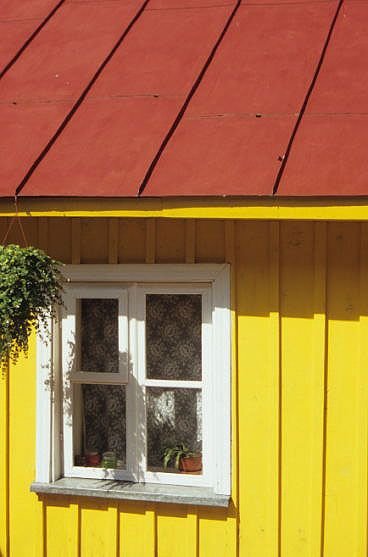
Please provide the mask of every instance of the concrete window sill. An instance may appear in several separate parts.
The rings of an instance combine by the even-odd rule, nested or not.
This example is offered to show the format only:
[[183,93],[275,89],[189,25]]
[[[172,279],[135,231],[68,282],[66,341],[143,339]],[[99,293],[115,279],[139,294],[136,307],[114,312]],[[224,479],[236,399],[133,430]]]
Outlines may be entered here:
[[153,484],[135,483],[120,481],[71,478],[62,478],[52,483],[45,483],[33,482],[31,485],[31,491],[39,494],[44,494],[78,496],[95,497],[107,499],[141,501],[196,505],[210,507],[228,507],[230,496],[215,494],[211,488]]

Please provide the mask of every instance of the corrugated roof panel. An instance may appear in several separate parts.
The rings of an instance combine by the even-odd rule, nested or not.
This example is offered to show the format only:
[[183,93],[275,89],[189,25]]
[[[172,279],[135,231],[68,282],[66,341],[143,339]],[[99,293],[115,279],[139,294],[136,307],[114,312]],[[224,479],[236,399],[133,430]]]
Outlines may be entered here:
[[0,171],[0,196],[14,196],[16,188],[20,180],[28,170],[35,160],[54,132],[56,127],[61,124],[66,112],[70,110],[72,105],[68,103],[30,103],[21,105],[6,104],[1,106],[1,132],[0,155],[1,164]]
[[189,91],[194,79],[200,72],[204,63],[206,53],[208,53],[230,10],[224,6],[216,9],[164,10],[146,10],[124,42],[124,46],[118,50],[91,91],[88,96],[96,98],[103,97],[107,100],[109,96],[124,95],[177,95],[182,96]]
[[304,196],[355,195],[368,195],[368,174],[367,153],[368,131],[368,115],[346,115],[342,114],[326,115],[309,114],[304,116],[303,122],[298,132],[297,138],[278,191],[278,195]]
[[67,128],[54,148],[50,150],[44,164],[41,164],[22,191],[22,195],[81,196],[135,196],[137,187],[144,171],[149,165],[165,130],[169,127],[177,112],[177,99],[141,97],[135,98],[114,99],[107,103],[103,101],[89,100],[80,107],[76,120]]
[[27,20],[44,19],[57,4],[59,0],[28,0],[24,1],[6,0],[2,0],[1,2],[0,21],[9,20]]
[[[129,40],[121,46],[115,58],[101,75],[88,98],[82,105],[30,179],[23,191],[23,195],[85,195],[96,196],[135,195],[148,167],[176,116],[198,73],[205,62],[231,11],[233,6],[188,11],[178,10],[164,10],[147,12],[133,28]],[[168,55],[173,52],[175,56],[175,64],[168,63]],[[120,63],[124,71],[118,71]]]
[[317,64],[328,29],[336,9],[337,0],[321,4],[314,4],[241,7],[228,31],[216,56],[205,76],[187,111],[187,115],[212,114],[253,114],[257,113],[266,114],[295,113],[300,109]]
[[[277,195],[368,195],[368,166],[365,146],[368,134],[367,86],[368,78],[368,35],[366,31],[368,3],[361,0],[346,0],[339,14],[318,73],[320,58],[338,6],[338,0],[307,2],[303,0],[243,0],[184,113],[181,109],[237,2],[230,0],[151,0],[136,21],[135,17],[144,0],[66,0],[30,42],[2,80],[0,105],[2,125],[0,196],[12,196],[20,184],[24,185],[21,195],[88,196],[135,196],[143,180],[145,196],[210,195],[271,195],[281,166],[282,172]],[[2,33],[0,60],[6,65],[58,4],[57,0],[2,1],[0,17]],[[295,135],[293,131],[314,76],[318,77]],[[132,20],[132,27],[111,59],[109,55]],[[106,65],[90,90],[91,80],[104,60]],[[280,162],[291,139],[290,156]],[[75,113],[69,113],[79,97]]]
[[1,82],[0,91],[2,100],[21,101],[43,101],[67,99],[76,99],[93,76],[98,67],[109,53],[136,12],[141,2],[138,0],[130,2],[129,6],[121,5],[117,2],[111,3],[65,3],[34,40]]
[[129,2],[128,7],[117,2],[93,4],[84,3],[66,4],[56,13],[1,81],[0,91],[2,100],[0,111],[2,123],[0,149],[4,162],[0,169],[0,182],[2,190],[13,194],[26,173],[48,143],[72,108],[72,103],[76,101],[90,81],[99,66],[110,52],[138,9],[142,2],[137,0]]
[[337,22],[327,54],[308,106],[308,113],[368,113],[368,107],[368,2],[349,0],[342,8],[341,14]]
[[0,72],[9,63],[32,35],[37,28],[41,24],[57,5],[56,0],[31,0],[24,2],[9,0],[2,0],[0,11],[0,30],[1,34],[0,49]]
[[[193,195],[194,189],[198,195],[271,195],[273,186],[280,164],[278,157],[284,154],[296,120],[296,114],[301,107],[316,67],[337,3],[330,2],[321,4],[241,7],[237,14],[213,62],[209,68],[182,121],[165,150],[144,191],[146,196],[175,195]],[[191,163],[189,152],[196,162],[192,165],[193,171],[186,169]],[[222,172],[213,172],[212,168],[217,168],[221,160]],[[226,179],[227,168],[232,179]]]
[[170,148],[163,153],[157,168],[143,194],[148,196],[215,195],[267,195],[271,193],[270,187],[279,168],[280,147],[286,144],[296,119],[294,115],[266,117],[261,119],[236,116],[212,117],[197,119],[186,118],[176,131]]
[[0,21],[1,40],[0,43],[0,72],[4,69],[15,56],[32,34],[37,26],[41,23],[41,20],[25,20],[23,21]]
[[368,139],[368,42],[367,37],[368,3],[359,1],[351,0],[344,4],[336,25],[321,71],[296,137],[278,191],[278,195],[366,195],[368,191],[367,143]]

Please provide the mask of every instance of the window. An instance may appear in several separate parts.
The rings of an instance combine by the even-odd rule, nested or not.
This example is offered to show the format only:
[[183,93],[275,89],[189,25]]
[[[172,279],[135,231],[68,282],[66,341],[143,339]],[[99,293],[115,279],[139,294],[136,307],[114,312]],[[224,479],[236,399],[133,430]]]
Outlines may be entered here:
[[[210,487],[217,493],[229,495],[230,489],[230,322],[228,265],[67,265],[64,274],[70,280],[65,288],[65,306],[60,320],[49,324],[50,332],[41,335],[38,344],[38,403],[37,482],[51,482],[61,477],[121,480],[139,483]],[[165,468],[163,458],[164,450],[182,443],[203,460],[197,459],[195,470],[184,472],[174,466],[173,458]]]

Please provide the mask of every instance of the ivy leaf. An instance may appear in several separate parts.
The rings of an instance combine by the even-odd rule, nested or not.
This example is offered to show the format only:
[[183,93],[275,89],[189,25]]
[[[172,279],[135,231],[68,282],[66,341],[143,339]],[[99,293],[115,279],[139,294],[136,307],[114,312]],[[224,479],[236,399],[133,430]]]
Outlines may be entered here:
[[5,246],[0,246],[0,366],[10,359],[15,363],[18,359],[21,352],[28,355],[28,338],[33,328],[39,331],[40,323],[45,323],[47,318],[55,316],[55,307],[62,304],[61,294],[63,278],[59,269],[61,264],[51,258],[41,250],[31,246],[24,248],[13,244]]

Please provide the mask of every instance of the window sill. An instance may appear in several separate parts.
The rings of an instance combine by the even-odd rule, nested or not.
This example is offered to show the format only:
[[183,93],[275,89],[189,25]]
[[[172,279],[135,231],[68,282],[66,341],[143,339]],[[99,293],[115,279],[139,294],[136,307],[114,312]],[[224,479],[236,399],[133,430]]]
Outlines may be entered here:
[[107,499],[141,501],[181,504],[185,504],[210,507],[228,507],[230,496],[215,494],[211,488],[141,483],[136,483],[120,481],[71,478],[62,478],[52,483],[45,483],[33,482],[31,485],[31,491],[39,494],[44,494],[78,496],[95,497]]

